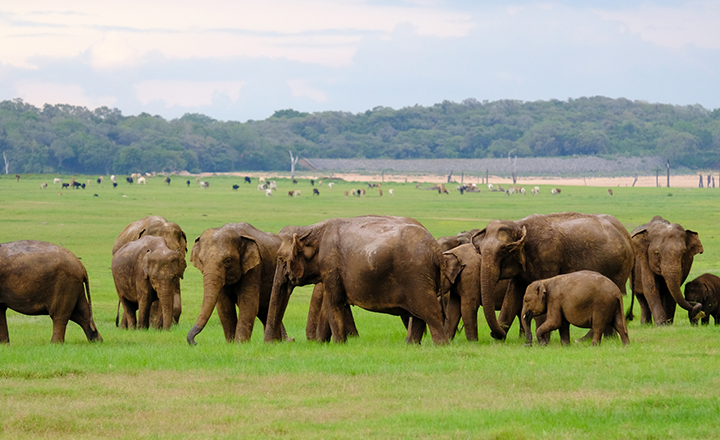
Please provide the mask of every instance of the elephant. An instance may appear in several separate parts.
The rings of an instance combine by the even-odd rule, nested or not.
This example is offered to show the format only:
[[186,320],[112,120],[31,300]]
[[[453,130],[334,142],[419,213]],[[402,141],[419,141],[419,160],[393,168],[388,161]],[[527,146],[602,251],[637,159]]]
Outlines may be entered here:
[[[221,228],[206,229],[196,240],[191,252],[190,262],[203,273],[203,299],[200,314],[187,336],[187,340],[190,345],[196,345],[195,338],[204,328],[213,311],[216,307],[226,340],[230,342],[247,342],[251,337],[256,316],[265,327],[272,288],[278,249],[282,241],[278,235],[261,231],[246,222],[224,224]],[[281,322],[279,326],[282,337],[289,339]]]
[[282,242],[279,251],[264,341],[271,342],[279,339],[278,325],[284,314],[290,296],[295,286],[322,283],[324,289],[323,302],[335,342],[346,342],[348,334],[346,315],[347,306],[355,305],[371,311],[400,316],[413,330],[408,330],[409,342],[419,342],[426,322],[436,344],[448,343],[448,337],[444,329],[442,302],[437,300],[442,288],[442,277],[445,263],[439,246],[430,233],[417,221],[409,218],[388,216],[363,216],[351,218],[331,218],[309,226],[286,226],[280,232]]
[[534,281],[581,270],[594,270],[609,278],[625,293],[625,285],[632,271],[635,258],[629,234],[619,221],[611,215],[564,212],[542,215],[534,214],[517,221],[495,220],[473,236],[472,242],[482,259],[481,282],[482,303],[492,303],[491,296],[500,280],[506,279],[510,281],[499,318],[495,316],[494,310],[488,307],[483,309],[493,338],[503,340],[506,336],[506,332],[522,308],[522,299],[528,285]]
[[568,345],[570,341],[569,328],[571,324],[579,327],[592,329],[592,345],[599,345],[607,327],[613,327],[619,335],[624,345],[630,344],[625,318],[621,291],[612,280],[594,271],[583,270],[565,274],[558,275],[548,279],[534,281],[528,286],[524,295],[521,321],[525,329],[528,346],[532,345],[531,319],[535,316],[546,314],[544,324],[537,326],[536,333],[540,345],[546,345],[547,336],[552,330],[559,329],[562,345]]
[[[184,255],[178,250],[169,249],[164,238],[147,235],[124,245],[113,256],[111,267],[114,281],[119,300],[123,306],[122,328],[135,327],[146,329],[150,327],[150,311],[152,303],[158,301],[160,310],[156,326],[168,330],[173,323],[173,307],[175,298],[180,296],[180,281],[183,277],[186,266]],[[136,319],[136,311],[140,312]],[[116,317],[116,327],[119,322]]]
[[693,316],[689,316],[691,324],[698,324],[698,320],[702,318],[702,324],[708,325],[710,316],[713,317],[715,325],[720,325],[720,277],[710,273],[706,273],[696,278],[692,281],[687,283],[684,290],[685,298],[690,304],[696,303],[702,305],[703,317],[698,312]]
[[[631,281],[632,290],[641,308],[641,323],[646,324],[664,325],[673,323],[676,304],[689,312],[691,321],[695,319],[695,315],[702,309],[702,304],[691,305],[682,295],[681,286],[688,277],[695,255],[703,252],[703,247],[696,232],[685,229],[677,223],[672,224],[660,216],[655,216],[650,222],[638,227],[631,233],[636,262]],[[627,319],[632,319],[632,304]]]
[[449,250],[457,247],[463,244],[470,243],[473,235],[479,231],[478,228],[470,231],[463,231],[455,235],[451,236],[444,236],[437,239],[439,245],[440,245],[442,252],[445,252]]
[[[158,216],[148,216],[129,224],[119,235],[116,240],[112,249],[113,256],[122,246],[132,241],[137,240],[146,235],[156,236],[164,238],[169,249],[181,252],[184,258],[187,251],[187,242],[185,234],[178,224],[167,221],[164,217]],[[173,321],[177,324],[182,311],[181,297],[178,290],[178,294],[173,298]],[[151,310],[151,317],[158,315],[157,309],[159,305],[154,301]],[[127,323],[122,323],[126,327]],[[123,320],[125,319],[125,315],[123,315]]]
[[[332,335],[330,324],[328,320],[326,307],[323,307],[324,289],[322,282],[314,285],[308,314],[308,318],[306,328],[306,337],[308,341],[313,340],[319,342],[329,342]],[[344,322],[346,326],[345,332],[349,336],[359,336],[352,313],[349,306],[344,308]]]
[[481,258],[471,243],[466,243],[448,250],[443,253],[446,263],[445,277],[449,284],[449,298],[445,328],[449,337],[453,340],[461,317],[464,324],[465,335],[468,341],[478,341],[478,329],[477,318],[479,306],[489,307],[500,311],[502,304],[510,280],[500,280],[491,296],[492,301],[490,305],[483,304],[480,290],[481,270]]
[[9,343],[9,337],[6,314],[8,308],[22,314],[31,315],[49,315],[53,322],[52,343],[64,343],[68,320],[78,323],[84,332],[89,342],[94,342],[103,340],[93,320],[92,305],[87,271],[76,255],[64,248],[48,242],[29,240],[23,240],[0,244],[0,343]]

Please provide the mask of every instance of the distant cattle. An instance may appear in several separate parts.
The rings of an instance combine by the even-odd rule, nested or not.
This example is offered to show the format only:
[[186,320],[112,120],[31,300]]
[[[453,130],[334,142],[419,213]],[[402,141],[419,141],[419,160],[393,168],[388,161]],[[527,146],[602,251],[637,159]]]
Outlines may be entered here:
[[233,191],[234,190],[235,190],[239,189],[239,185],[235,184],[232,186]]
[[112,182],[113,186],[113,188],[116,188],[117,187],[117,183],[116,182]]
[[535,186],[531,191],[531,192],[533,196],[538,193],[539,193],[540,189],[538,186]]
[[611,197],[613,194],[613,193],[612,189],[608,189],[608,193]]
[[18,183],[20,179],[20,175],[18,174],[16,174],[15,177],[17,181]]
[[329,184],[328,182],[328,188],[331,189],[333,188],[334,184],[334,182],[330,182]]
[[62,183],[62,179],[60,178],[54,178],[53,183],[54,184]]
[[103,177],[101,177],[103,176],[99,177],[96,181],[98,184],[102,184],[103,182]]
[[133,177],[126,177],[126,182],[130,184],[134,183],[134,181]]
[[551,194],[554,195],[560,194],[561,193],[561,189],[559,188],[555,188],[551,190]]
[[171,183],[171,178],[169,177],[165,177],[164,180],[165,183],[169,186]]
[[292,182],[293,184],[297,184],[299,182],[295,179],[293,179]]
[[190,180],[187,180],[186,183],[188,187],[190,186],[191,182]]
[[297,197],[301,196],[301,190],[297,190],[293,191],[293,197]]
[[349,193],[348,191],[345,191],[344,194],[345,197],[348,197]]
[[47,187],[47,183],[43,182],[42,182],[40,186],[42,188],[40,189],[45,189]]
[[268,184],[268,188],[271,190],[275,191],[277,190],[277,186],[275,181],[269,181]]
[[389,189],[388,192],[390,196],[393,196],[394,195],[394,191],[393,189]]
[[209,188],[209,182],[205,181],[200,181],[199,183],[200,187],[205,188]]
[[313,188],[313,195],[317,195],[319,196],[320,194],[318,189],[317,188]]
[[249,176],[245,176],[244,178],[244,182],[247,183],[251,184],[252,182],[251,183],[251,178]]
[[290,190],[292,191],[288,191],[288,196],[292,196],[291,197],[294,195],[294,191]]
[[264,184],[258,184],[257,188],[259,192],[260,191],[264,191],[269,188],[268,187],[267,185],[263,183]]
[[272,191],[271,189],[266,189],[265,192],[266,197],[271,197],[273,196]]
[[315,183],[314,179],[311,179],[310,181],[312,187],[313,185],[314,187]]
[[383,190],[380,188],[378,188],[378,190],[379,196],[383,196]]
[[115,175],[111,175],[110,178],[111,182],[116,183],[116,177]]
[[137,184],[141,185],[145,185],[146,183],[146,178],[144,177],[139,177],[137,180]]
[[81,185],[79,182],[75,181],[73,181],[72,184],[73,189],[76,189],[82,186]]

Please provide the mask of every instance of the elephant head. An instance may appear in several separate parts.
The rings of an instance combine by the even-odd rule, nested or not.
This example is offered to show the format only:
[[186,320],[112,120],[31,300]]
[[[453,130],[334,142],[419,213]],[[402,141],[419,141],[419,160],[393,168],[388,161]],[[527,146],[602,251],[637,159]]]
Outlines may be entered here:
[[[645,296],[667,291],[679,306],[689,311],[692,320],[703,307],[699,304],[691,305],[682,295],[681,286],[686,279],[690,271],[694,256],[703,252],[703,247],[696,232],[690,230],[686,230],[678,224],[671,224],[661,217],[655,216],[651,222],[634,230],[632,236],[632,240],[636,256],[636,269],[639,269]],[[663,324],[665,319],[672,320],[673,316],[659,317],[654,317],[656,324]]]
[[523,329],[524,328],[527,340],[527,345],[531,345],[532,343],[531,321],[534,317],[542,315],[547,312],[547,293],[545,285],[542,281],[535,281],[527,287],[523,300],[523,308],[521,313]]
[[265,341],[281,340],[280,326],[281,318],[284,314],[291,294],[295,286],[320,283],[319,270],[316,263],[316,256],[319,250],[320,240],[318,229],[323,227],[316,225],[312,227],[303,227],[289,226],[282,229],[279,234],[282,239],[282,243],[279,247],[276,268],[269,307],[265,336]]
[[169,329],[173,322],[177,322],[181,313],[181,303],[174,298],[180,298],[180,281],[183,277],[186,267],[185,256],[179,251],[171,250],[164,246],[156,249],[149,249],[142,258],[142,274],[157,295],[160,303],[160,311],[162,315],[162,324],[164,329]]
[[252,237],[240,234],[231,228],[223,227],[224,228],[208,229],[196,240],[191,252],[190,262],[203,273],[203,300],[200,313],[195,324],[187,335],[187,340],[191,345],[195,345],[194,337],[202,331],[217,303],[221,290],[237,283],[252,270],[257,268],[261,263],[261,255],[259,246],[256,240]]
[[135,241],[144,236],[157,236],[165,239],[168,248],[179,251],[185,256],[187,251],[187,241],[186,236],[178,224],[167,221],[164,217],[158,216],[149,216],[131,223],[121,232],[116,240],[112,250],[113,255],[124,245],[131,241]]
[[689,311],[689,317],[691,324],[696,325],[700,319],[710,314],[718,305],[716,302],[713,290],[713,286],[708,284],[708,282],[703,275],[686,284],[685,287],[684,293],[686,301],[694,307],[699,303],[702,307],[702,311],[693,314],[693,311]]
[[[496,289],[499,280],[512,278],[526,271],[525,242],[527,232],[526,228],[518,226],[515,222],[494,220],[483,229],[472,236],[472,243],[482,258],[481,271],[481,292],[483,304],[494,304],[492,296]],[[488,324],[491,330],[491,336],[496,339],[505,339],[507,324],[504,329],[498,321],[493,307],[484,307],[483,310]]]

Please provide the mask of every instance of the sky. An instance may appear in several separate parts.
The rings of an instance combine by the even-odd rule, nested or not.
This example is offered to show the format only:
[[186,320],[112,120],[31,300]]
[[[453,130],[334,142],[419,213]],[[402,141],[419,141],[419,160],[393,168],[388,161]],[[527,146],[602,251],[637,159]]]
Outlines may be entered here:
[[200,113],[219,120],[261,120],[284,108],[314,113],[328,110],[358,113],[381,106],[397,109],[417,105],[428,106],[445,101],[512,99],[530,101],[601,96],[679,105],[700,105],[711,110],[720,107],[720,1],[554,1],[332,0],[125,0],[121,2],[104,0],[9,0],[0,3],[0,100],[20,99],[41,108],[45,103],[117,108],[126,116],[144,112],[173,120],[187,113]]

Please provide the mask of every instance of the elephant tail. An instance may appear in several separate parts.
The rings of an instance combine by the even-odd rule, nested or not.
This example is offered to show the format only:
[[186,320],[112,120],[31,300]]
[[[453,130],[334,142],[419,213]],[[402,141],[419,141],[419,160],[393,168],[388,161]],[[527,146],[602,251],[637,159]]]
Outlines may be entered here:
[[625,316],[626,320],[631,322],[634,318],[633,310],[634,304],[635,294],[634,289],[631,293],[631,302],[630,307],[627,312]]
[[116,322],[115,320],[116,327],[119,327],[119,313],[121,301],[119,300],[118,299],[118,303],[116,315]]
[[[89,283],[89,279],[86,269],[85,271],[83,281],[84,288],[88,303],[90,320],[90,327],[93,331],[97,331],[94,321],[92,306],[92,302],[91,297]],[[102,340],[102,338],[99,339]]]

